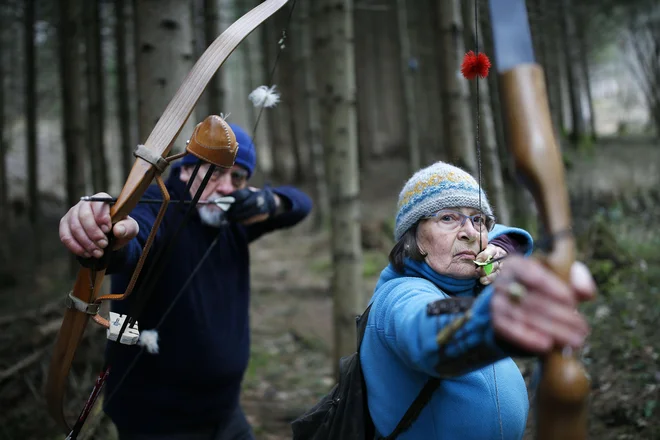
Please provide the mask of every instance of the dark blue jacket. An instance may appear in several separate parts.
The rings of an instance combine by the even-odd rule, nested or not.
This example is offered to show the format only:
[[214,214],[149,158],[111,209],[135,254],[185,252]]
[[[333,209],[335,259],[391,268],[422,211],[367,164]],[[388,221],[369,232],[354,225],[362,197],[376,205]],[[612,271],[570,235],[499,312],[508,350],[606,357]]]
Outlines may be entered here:
[[[218,229],[204,225],[195,211],[179,234],[158,278],[148,303],[138,318],[140,330],[159,328],[159,354],[149,354],[144,350],[131,370],[127,370],[140,347],[108,343],[105,353],[112,370],[106,384],[105,410],[120,430],[150,433],[167,432],[212,427],[227,417],[237,408],[243,375],[247,367],[250,350],[249,315],[250,279],[248,244],[268,232],[293,226],[305,218],[311,209],[311,200],[299,190],[285,186],[272,189],[290,206],[288,211],[264,222],[248,226],[233,224]],[[124,293],[160,206],[156,204],[139,204],[130,214],[140,225],[139,235],[121,250],[113,253],[108,270],[112,275],[112,293]],[[167,212],[140,278],[147,274],[151,262],[175,228],[182,222],[183,214],[173,202]],[[174,166],[166,184],[172,199],[191,199],[179,177],[180,168]],[[186,281],[213,241],[219,235],[218,241],[163,322],[158,325]],[[130,297],[112,304],[113,311],[124,314],[148,287],[139,283]],[[152,185],[145,193],[144,198],[161,198],[158,186]]]

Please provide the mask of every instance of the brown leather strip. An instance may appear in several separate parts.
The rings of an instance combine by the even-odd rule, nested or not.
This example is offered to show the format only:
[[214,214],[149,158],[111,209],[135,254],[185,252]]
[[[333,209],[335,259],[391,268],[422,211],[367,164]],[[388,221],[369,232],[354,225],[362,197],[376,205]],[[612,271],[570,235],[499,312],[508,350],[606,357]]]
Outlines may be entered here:
[[164,217],[170,200],[170,196],[163,180],[161,176],[157,174],[156,179],[163,198],[163,202],[155,220],[154,224],[146,241],[141,255],[138,261],[128,286],[123,294],[115,294],[103,295],[95,301],[100,302],[110,300],[122,300],[129,296],[132,292],[154,241],[159,227]]

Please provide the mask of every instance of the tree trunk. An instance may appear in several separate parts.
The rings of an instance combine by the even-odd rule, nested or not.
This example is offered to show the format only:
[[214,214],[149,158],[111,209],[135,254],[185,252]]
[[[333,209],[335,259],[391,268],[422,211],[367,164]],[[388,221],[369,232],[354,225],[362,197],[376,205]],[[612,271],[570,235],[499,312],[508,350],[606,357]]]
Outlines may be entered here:
[[[7,70],[6,65],[7,56],[6,53],[5,27],[6,20],[3,12],[0,12],[0,41],[0,45],[3,49],[0,53],[0,232],[9,233],[10,218],[9,211],[9,194],[7,168],[7,145],[5,137],[6,106],[5,97],[5,78]],[[0,257],[2,257],[3,253],[0,253]],[[5,247],[0,247],[1,250]]]
[[[191,4],[193,25],[192,26],[193,43],[195,59],[198,59],[205,50],[208,45],[206,35],[206,20],[207,20],[205,7],[208,2],[207,0],[192,0]],[[209,99],[209,85],[203,92],[196,105],[196,110],[202,120],[208,115],[213,114]]]
[[107,162],[105,157],[104,138],[104,93],[103,66],[101,49],[99,3],[87,0],[83,2],[85,20],[87,76],[86,74],[88,96],[87,105],[87,148],[89,152],[92,174],[93,192],[109,191],[109,182],[107,172]]
[[328,191],[325,173],[323,151],[323,146],[321,142],[321,126],[319,112],[319,100],[314,71],[314,61],[312,49],[312,25],[309,2],[304,1],[299,4],[301,25],[300,42],[302,46],[302,71],[304,72],[305,106],[307,110],[307,124],[306,137],[311,153],[310,159],[316,205],[314,212],[314,225],[317,231],[320,230],[329,215],[329,208]]
[[356,67],[356,78],[358,99],[357,100],[358,126],[359,162],[364,163],[376,152],[381,150],[378,141],[379,124],[381,120],[380,114],[381,110],[376,100],[379,94],[376,78],[378,74],[376,49],[378,37],[375,32],[374,20],[369,20],[367,16],[368,12],[363,10],[357,10],[354,15],[356,36],[355,47],[356,58],[362,60]]
[[575,54],[576,28],[573,13],[572,0],[560,0],[563,25],[563,37],[564,51],[566,59],[567,75],[572,117],[571,116],[572,124],[571,132],[569,137],[573,144],[577,145],[587,132],[587,124],[583,112],[581,94],[581,82],[579,69],[579,63],[576,59],[581,55]]
[[[493,110],[491,106],[489,86],[487,79],[476,78],[473,82],[475,86],[474,90],[475,102],[480,113],[476,122],[482,121],[479,125],[480,129],[478,133],[480,140],[478,148],[482,148],[482,174],[485,179],[485,190],[494,206],[498,220],[501,224],[510,224],[510,216],[503,179],[503,172],[499,157]],[[466,26],[471,37],[468,41],[475,41],[479,52],[485,52],[483,42],[481,25],[473,19],[475,12],[475,2],[467,2],[463,4]]]
[[83,112],[81,102],[81,91],[80,87],[82,83],[81,58],[78,48],[83,36],[81,22],[80,4],[75,0],[59,0],[60,12],[60,73],[62,86],[63,134],[65,149],[66,179],[67,205],[74,206],[85,192],[83,150],[84,143]]
[[[63,137],[65,149],[66,179],[66,198],[68,207],[74,206],[85,193],[85,183],[84,150],[85,134],[83,126],[84,117],[83,113],[80,87],[84,78],[80,67],[83,59],[79,53],[79,43],[83,37],[80,4],[75,0],[59,0],[59,38],[60,76],[62,91],[62,107]],[[74,274],[79,266],[72,257],[70,271]]]
[[400,53],[401,58],[400,63],[402,83],[402,87],[404,94],[404,105],[401,111],[405,113],[407,125],[407,138],[409,157],[409,165],[411,170],[411,174],[421,168],[419,137],[419,131],[417,123],[417,115],[415,103],[415,71],[409,67],[412,59],[411,47],[408,26],[408,20],[406,0],[397,0],[397,16]]
[[[139,136],[140,142],[144,142],[191,69],[193,64],[192,24],[191,9],[188,2],[177,0],[137,0],[136,17],[137,27],[137,67]],[[184,150],[186,141],[191,134],[198,120],[194,109],[174,145],[172,153]]]
[[588,133],[594,140],[596,137],[595,116],[594,111],[593,100],[591,90],[591,84],[589,68],[589,45],[587,39],[588,30],[585,29],[588,18],[583,11],[584,7],[580,7],[578,17],[583,24],[576,27],[577,31],[576,31],[578,42],[579,50],[582,56],[579,57],[580,63],[579,69],[580,69],[582,89],[584,93],[584,101],[586,101],[586,109],[588,113]]
[[[273,159],[272,176],[282,181],[288,180],[290,175],[289,168],[290,150],[287,145],[286,135],[283,129],[289,125],[285,123],[285,115],[282,110],[284,107],[280,106],[277,112],[264,109],[261,118],[266,119],[269,125],[272,142]],[[278,47],[276,44],[280,37],[276,31],[276,25],[272,22],[266,22],[263,26],[262,34],[263,54],[262,64],[265,80],[277,82],[278,76],[271,74],[276,61]],[[274,84],[265,84],[270,87]]]
[[470,109],[470,101],[467,80],[460,74],[460,68],[465,50],[463,41],[462,24],[459,0],[447,0],[439,3],[440,25],[440,30],[442,37],[442,45],[441,56],[444,67],[443,82],[444,131],[449,143],[449,161],[455,165],[463,168],[474,176],[477,172],[477,167]]
[[326,159],[326,175],[330,197],[334,204],[331,213],[331,224],[333,267],[332,288],[334,303],[334,323],[335,345],[334,356],[336,360],[355,351],[355,316],[363,311],[365,304],[362,289],[362,255],[360,234],[359,183],[356,109],[355,104],[356,88],[353,29],[353,5],[351,0],[319,0],[314,3],[316,13],[314,50],[317,58],[315,63],[321,91],[320,99],[322,120],[326,121],[322,126],[322,135]]
[[[442,103],[443,66],[438,55],[440,51],[440,40],[437,36],[437,29],[439,25],[439,14],[429,13],[435,9],[435,0],[425,0],[417,7],[408,9],[414,21],[410,24],[410,29],[417,29],[417,54],[418,58],[416,67],[419,71],[417,95],[418,99],[422,99],[422,107],[418,102],[417,112],[421,122],[425,128],[421,132],[421,144],[423,148],[423,163],[428,164],[448,155],[443,153],[448,149],[443,126],[439,121],[443,121],[445,112]],[[420,23],[417,27],[414,22]]]
[[558,19],[559,14],[555,12],[557,8],[553,2],[550,6],[549,0],[539,0],[539,8],[543,21],[543,25],[539,31],[539,35],[543,42],[546,63],[544,67],[548,93],[548,97],[552,120],[555,130],[559,135],[563,130],[563,104],[561,90],[561,82],[562,72],[560,60],[561,56],[561,33]]
[[36,63],[35,30],[36,0],[27,0],[25,4],[24,15],[25,61],[25,105],[27,152],[27,192],[28,218],[32,231],[32,246],[34,253],[35,262],[41,262],[39,199],[38,176],[39,171],[38,166],[37,110],[38,103],[36,89],[37,68]]
[[126,13],[126,6],[130,7],[130,1],[122,0],[115,0],[115,52],[117,68],[117,92],[116,96],[117,102],[117,118],[119,123],[120,139],[120,152],[122,173],[121,180],[123,183],[127,178],[134,160],[132,153],[134,148],[131,138],[131,114],[128,85],[129,75],[127,60],[127,53],[126,34],[129,28],[126,24],[128,17]]
[[[204,0],[204,32],[206,40],[206,48],[222,33],[220,24],[219,11],[220,5],[218,0]],[[222,111],[224,103],[224,91],[222,85],[222,74],[223,70],[219,69],[210,82],[206,90],[209,112],[216,115]]]

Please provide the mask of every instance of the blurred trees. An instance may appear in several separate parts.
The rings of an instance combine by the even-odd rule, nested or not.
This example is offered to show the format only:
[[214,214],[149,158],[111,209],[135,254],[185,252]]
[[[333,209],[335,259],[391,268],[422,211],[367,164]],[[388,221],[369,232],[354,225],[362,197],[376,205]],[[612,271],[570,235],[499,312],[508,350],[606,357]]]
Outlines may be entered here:
[[[363,306],[356,268],[360,266],[359,210],[360,170],[398,163],[413,170],[440,159],[454,162],[476,174],[476,84],[463,79],[459,70],[464,52],[478,47],[494,60],[486,1],[479,2],[479,23],[473,22],[474,2],[419,0],[296,0],[284,8],[243,42],[216,75],[174,146],[174,152],[181,151],[195,124],[210,113],[223,114],[253,133],[259,158],[255,185],[268,181],[291,182],[314,187],[316,228],[331,224],[336,270],[335,288],[345,308],[337,311],[343,323]],[[203,50],[232,22],[257,4],[260,0],[5,0],[0,7],[0,227],[5,236],[26,211],[36,250],[40,242],[38,220],[42,217],[58,218],[83,195],[103,190],[116,196],[134,159],[131,151],[146,137]],[[644,108],[650,122],[641,134],[660,133],[660,6],[654,0],[527,0],[537,59],[544,67],[554,125],[564,148],[576,149],[591,145],[594,136],[630,130],[632,109]],[[530,214],[528,199],[520,194],[504,143],[498,93],[495,65],[487,80],[479,80],[479,139],[481,148],[483,183],[502,221],[523,226]],[[282,96],[279,106],[269,109],[254,108],[246,96],[259,85],[275,86]],[[610,95],[632,97],[613,113],[598,106]],[[597,134],[598,118],[614,119],[619,127]],[[355,342],[346,335],[338,337],[344,347]]]

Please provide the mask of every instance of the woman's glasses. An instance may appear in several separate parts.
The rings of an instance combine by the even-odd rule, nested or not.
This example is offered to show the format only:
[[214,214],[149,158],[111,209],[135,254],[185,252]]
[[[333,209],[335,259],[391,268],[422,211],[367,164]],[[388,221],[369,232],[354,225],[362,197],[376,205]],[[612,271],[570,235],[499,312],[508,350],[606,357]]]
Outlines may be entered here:
[[452,231],[461,227],[463,227],[467,219],[470,219],[472,225],[476,230],[480,230],[485,227],[487,231],[491,231],[495,225],[495,217],[481,213],[469,216],[457,211],[449,210],[441,210],[436,213],[426,218],[429,219],[434,219],[438,225],[447,231]]

